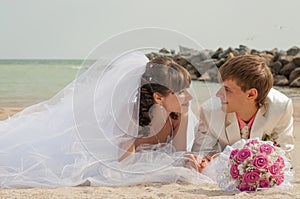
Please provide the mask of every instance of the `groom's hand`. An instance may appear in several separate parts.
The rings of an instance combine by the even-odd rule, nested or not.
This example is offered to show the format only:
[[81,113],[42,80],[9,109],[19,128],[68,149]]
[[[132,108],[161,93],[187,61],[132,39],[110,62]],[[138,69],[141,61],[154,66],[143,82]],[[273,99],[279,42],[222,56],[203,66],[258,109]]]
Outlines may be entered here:
[[208,155],[206,155],[201,158],[197,155],[191,154],[186,154],[185,156],[186,160],[185,162],[185,166],[189,168],[193,168],[200,173],[201,173],[211,159],[212,158]]

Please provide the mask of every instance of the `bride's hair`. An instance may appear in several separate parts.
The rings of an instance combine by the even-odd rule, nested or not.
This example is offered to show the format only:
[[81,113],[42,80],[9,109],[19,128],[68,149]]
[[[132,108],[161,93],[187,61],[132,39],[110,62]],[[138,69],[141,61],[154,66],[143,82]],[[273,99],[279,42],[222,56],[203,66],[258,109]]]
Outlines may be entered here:
[[[144,73],[141,78],[140,96],[139,117],[139,126],[146,126],[151,123],[151,119],[149,114],[149,110],[155,102],[152,95],[156,92],[162,95],[162,96],[166,96],[172,92],[175,93],[180,91],[183,89],[188,88],[191,82],[191,78],[189,72],[170,58],[161,56],[154,59],[147,63],[146,69]],[[172,112],[169,116],[173,119],[178,119],[179,115],[180,114]]]

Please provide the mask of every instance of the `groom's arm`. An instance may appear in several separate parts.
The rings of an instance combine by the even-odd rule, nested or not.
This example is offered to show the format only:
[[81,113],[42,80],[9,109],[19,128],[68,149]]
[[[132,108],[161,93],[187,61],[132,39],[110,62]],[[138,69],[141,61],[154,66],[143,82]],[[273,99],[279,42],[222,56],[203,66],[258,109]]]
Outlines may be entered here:
[[272,137],[274,137],[275,141],[279,144],[281,148],[285,150],[286,152],[290,152],[294,147],[294,143],[293,126],[293,107],[291,99],[289,99],[287,103],[282,112],[283,113],[275,128],[274,129],[274,133],[272,133]]

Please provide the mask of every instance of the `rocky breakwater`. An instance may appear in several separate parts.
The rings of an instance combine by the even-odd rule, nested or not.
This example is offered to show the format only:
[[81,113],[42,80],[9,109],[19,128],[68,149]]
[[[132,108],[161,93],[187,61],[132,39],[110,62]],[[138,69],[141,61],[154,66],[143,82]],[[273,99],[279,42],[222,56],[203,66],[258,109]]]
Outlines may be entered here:
[[274,85],[281,86],[300,87],[300,49],[297,47],[293,47],[285,51],[283,50],[279,50],[276,48],[270,51],[266,50],[262,51],[255,50],[241,44],[238,48],[230,48],[232,47],[226,49],[220,48],[214,51],[206,49],[204,50],[197,50],[184,47],[180,46],[178,54],[173,50],[169,50],[164,48],[157,52],[152,52],[147,54],[147,56],[150,60],[158,56],[167,56],[171,58],[178,63],[183,66],[189,71],[191,75],[193,80],[210,81],[214,82],[218,81],[217,76],[219,67],[226,62],[227,59],[237,56],[244,55],[259,55],[265,58],[266,62],[270,68],[274,77]]

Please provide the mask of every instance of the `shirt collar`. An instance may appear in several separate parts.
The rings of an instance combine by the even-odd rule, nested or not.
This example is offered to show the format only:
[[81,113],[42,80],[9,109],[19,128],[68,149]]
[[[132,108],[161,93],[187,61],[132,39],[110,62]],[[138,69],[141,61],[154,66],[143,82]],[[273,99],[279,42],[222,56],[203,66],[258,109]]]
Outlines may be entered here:
[[247,123],[240,118],[236,112],[237,121],[238,119],[239,128],[241,129],[246,126],[248,126],[250,130],[251,126],[252,127],[254,120],[256,116],[257,111],[252,117],[248,123]]

